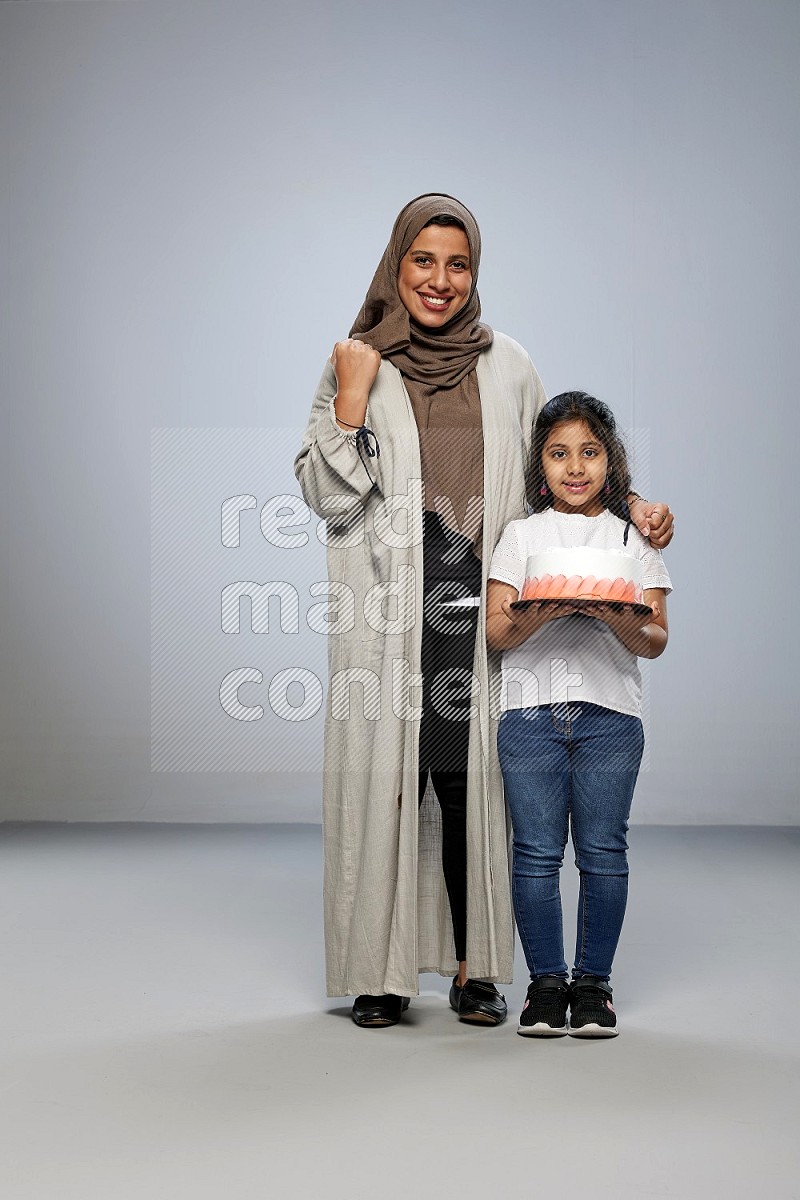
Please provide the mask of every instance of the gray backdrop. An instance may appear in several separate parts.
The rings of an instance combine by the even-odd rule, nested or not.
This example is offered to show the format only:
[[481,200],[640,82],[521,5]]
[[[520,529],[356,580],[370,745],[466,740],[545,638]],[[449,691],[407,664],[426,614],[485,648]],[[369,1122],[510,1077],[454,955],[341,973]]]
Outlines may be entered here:
[[[637,789],[636,820],[648,822],[795,822],[797,709],[794,361],[798,327],[798,4],[770,0],[465,3],[234,3],[15,3],[0,8],[6,270],[4,291],[2,681],[2,818],[73,820],[317,820],[322,716],[298,682],[324,677],[324,636],[313,627],[314,586],[326,578],[316,523],[282,517],[273,497],[299,494],[290,466],[325,357],[353,320],[399,207],[420,191],[445,190],[464,200],[479,218],[485,243],[480,288],[485,318],[529,349],[549,393],[580,386],[609,401],[631,436],[638,485],[676,510],[670,648],[650,669],[649,763]],[[227,587],[280,582],[269,611],[242,603],[239,633],[230,603],[222,626]],[[223,529],[224,502],[240,495],[241,517]],[[287,522],[301,544],[280,544]]]

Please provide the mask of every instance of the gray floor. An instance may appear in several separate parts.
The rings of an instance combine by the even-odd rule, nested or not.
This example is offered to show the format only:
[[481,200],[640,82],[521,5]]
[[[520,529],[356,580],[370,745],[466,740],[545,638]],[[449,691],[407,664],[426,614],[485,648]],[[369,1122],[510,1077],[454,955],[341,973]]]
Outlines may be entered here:
[[[754,1197],[800,1198],[798,1139],[798,853],[800,830],[633,828],[631,898],[613,983],[623,1034],[612,1042],[534,1041],[517,1037],[514,1020],[495,1031],[459,1025],[445,1003],[446,981],[423,976],[423,994],[397,1029],[364,1031],[352,1026],[345,1001],[324,999],[321,968],[320,837],[315,827],[5,826],[0,831],[0,910],[4,956],[1,1191],[8,1200],[261,1197],[385,1200],[429,1196],[555,1194],[567,1198]],[[519,1009],[527,981],[520,958],[515,983],[505,990],[513,1010]]]

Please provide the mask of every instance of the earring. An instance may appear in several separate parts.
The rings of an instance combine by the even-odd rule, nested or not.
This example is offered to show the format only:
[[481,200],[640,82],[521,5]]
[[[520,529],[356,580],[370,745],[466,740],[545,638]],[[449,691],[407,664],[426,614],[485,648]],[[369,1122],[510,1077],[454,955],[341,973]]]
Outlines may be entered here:
[[546,482],[543,482],[540,489],[540,496],[546,496],[548,491]]

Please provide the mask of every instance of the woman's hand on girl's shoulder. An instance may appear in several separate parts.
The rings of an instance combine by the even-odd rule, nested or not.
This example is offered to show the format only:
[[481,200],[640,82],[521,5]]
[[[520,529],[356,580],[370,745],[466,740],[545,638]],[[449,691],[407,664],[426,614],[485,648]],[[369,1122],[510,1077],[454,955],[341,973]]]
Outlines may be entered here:
[[632,522],[654,549],[663,550],[671,541],[674,534],[674,515],[666,502],[652,502],[639,498],[629,502],[629,510]]

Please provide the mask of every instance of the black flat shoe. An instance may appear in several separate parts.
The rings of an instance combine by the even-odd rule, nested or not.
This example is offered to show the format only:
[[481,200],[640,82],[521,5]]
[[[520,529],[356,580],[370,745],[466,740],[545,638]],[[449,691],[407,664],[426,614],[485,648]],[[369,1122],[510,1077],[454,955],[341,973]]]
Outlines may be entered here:
[[450,989],[449,1000],[451,1008],[457,1013],[460,1020],[469,1023],[488,1025],[498,1025],[505,1021],[507,1014],[507,1007],[505,999],[493,984],[481,981],[468,979],[463,987],[458,986],[456,976]]
[[402,1012],[408,1008],[410,1001],[408,997],[402,997],[391,994],[377,996],[367,995],[358,996],[353,1003],[351,1016],[355,1024],[361,1027],[382,1027],[394,1025],[400,1021]]

